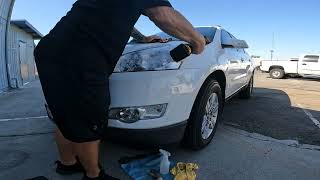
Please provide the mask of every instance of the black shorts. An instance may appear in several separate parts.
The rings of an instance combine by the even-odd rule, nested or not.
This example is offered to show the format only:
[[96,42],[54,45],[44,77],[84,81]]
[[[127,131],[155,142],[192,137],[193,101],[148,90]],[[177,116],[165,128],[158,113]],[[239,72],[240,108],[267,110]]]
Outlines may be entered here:
[[109,86],[109,77],[112,72],[112,69],[108,62],[99,50],[94,46],[84,42],[81,46],[77,45],[70,50],[62,52],[56,55],[50,55],[54,49],[50,48],[42,47],[35,55],[36,62],[43,91],[47,103],[53,117],[53,120],[66,139],[76,143],[80,143],[100,140],[108,121],[108,111],[110,103]]

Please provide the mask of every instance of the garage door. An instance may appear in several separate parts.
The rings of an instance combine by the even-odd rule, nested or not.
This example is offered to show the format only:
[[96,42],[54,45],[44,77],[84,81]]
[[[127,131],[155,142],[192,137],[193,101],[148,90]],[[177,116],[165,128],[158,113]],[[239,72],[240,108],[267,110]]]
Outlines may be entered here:
[[24,42],[20,41],[19,44],[19,54],[20,68],[21,76],[23,84],[25,84],[29,82],[29,68],[27,60],[27,44]]

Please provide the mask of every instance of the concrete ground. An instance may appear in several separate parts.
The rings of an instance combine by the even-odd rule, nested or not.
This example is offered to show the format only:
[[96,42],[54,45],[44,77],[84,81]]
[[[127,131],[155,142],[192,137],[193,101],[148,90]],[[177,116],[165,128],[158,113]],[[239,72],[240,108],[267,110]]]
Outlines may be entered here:
[[[168,147],[174,161],[195,162],[199,164],[198,179],[262,179],[320,179],[320,147],[314,145],[320,145],[320,129],[312,120],[320,120],[320,81],[307,79],[294,79],[274,80],[267,78],[267,74],[257,73],[256,78],[255,90],[252,100],[240,100],[236,98],[227,103],[224,115],[224,123],[220,126],[212,143],[206,148],[200,151],[191,151],[178,147]],[[0,95],[0,180],[22,180],[41,175],[47,176],[51,180],[73,180],[80,179],[81,175],[66,177],[57,176],[54,172],[54,161],[58,158],[52,132],[54,126],[45,116],[45,112],[42,106],[44,102],[42,96],[39,82],[33,82],[22,89],[9,92]],[[102,145],[101,161],[107,172],[122,179],[129,179],[122,171],[117,162],[122,157],[148,152],[148,150],[135,149],[124,144],[114,144],[107,142]]]

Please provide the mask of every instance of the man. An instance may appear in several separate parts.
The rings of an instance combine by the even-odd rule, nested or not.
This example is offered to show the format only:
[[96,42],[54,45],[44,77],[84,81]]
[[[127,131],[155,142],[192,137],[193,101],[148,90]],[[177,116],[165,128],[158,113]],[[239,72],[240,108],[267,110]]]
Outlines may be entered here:
[[104,128],[103,122],[107,122],[108,108],[110,103],[108,78],[121,55],[128,40],[131,35],[140,42],[151,42],[159,38],[155,36],[146,37],[133,28],[141,13],[145,15],[165,32],[185,41],[192,45],[194,54],[199,54],[204,50],[205,40],[181,14],[172,8],[171,4],[166,0],[78,0],[70,11],[54,28],[51,32],[40,41],[35,51],[35,56],[42,88],[54,121],[57,126],[56,139],[61,161],[57,161],[57,172],[61,174],[70,174],[78,172],[85,172],[83,180],[96,179],[116,179],[105,174],[99,165],[99,146],[102,132]]

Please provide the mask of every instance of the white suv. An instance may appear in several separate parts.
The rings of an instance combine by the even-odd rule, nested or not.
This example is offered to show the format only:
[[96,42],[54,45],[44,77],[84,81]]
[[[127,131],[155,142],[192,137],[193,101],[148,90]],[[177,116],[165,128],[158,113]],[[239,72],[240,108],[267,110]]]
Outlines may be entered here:
[[159,144],[179,142],[184,139],[185,144],[194,149],[199,149],[209,144],[215,133],[218,123],[221,119],[224,101],[239,92],[241,97],[248,98],[251,96],[253,85],[253,78],[254,68],[249,55],[245,50],[248,46],[245,41],[239,40],[221,27],[198,27],[197,30],[209,39],[211,43],[207,45],[204,52],[200,55],[192,55],[181,62],[177,63],[172,60],[169,51],[184,42],[171,37],[164,33],[157,34],[164,38],[171,38],[171,42],[165,43],[144,44],[130,43],[128,44],[113,73],[110,78],[111,105],[109,115],[109,124],[108,135],[118,139],[123,138],[155,145]]

